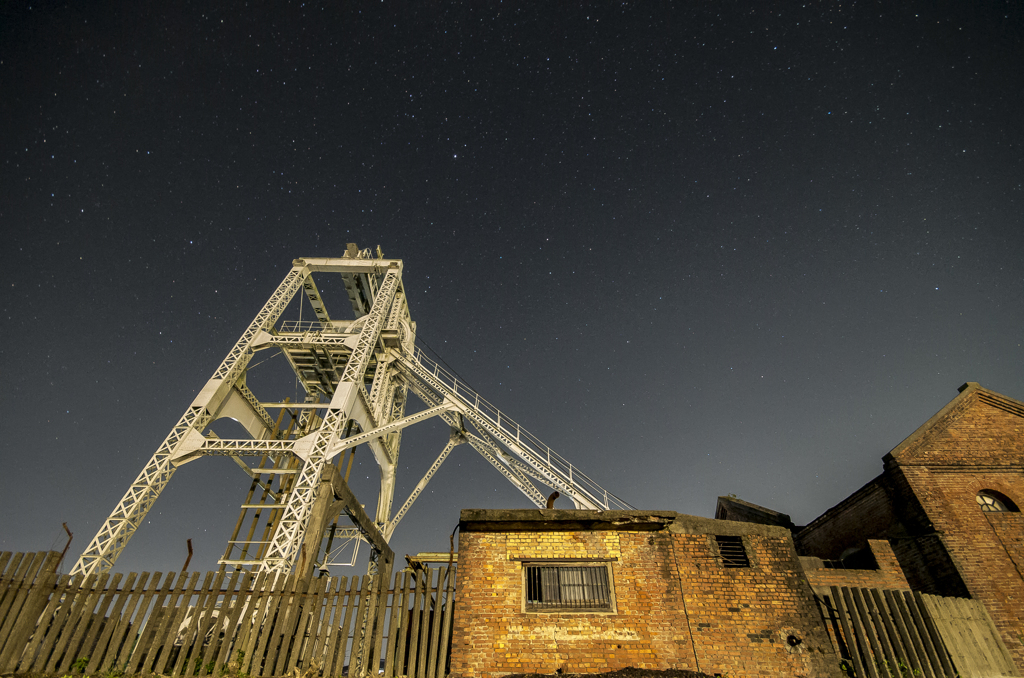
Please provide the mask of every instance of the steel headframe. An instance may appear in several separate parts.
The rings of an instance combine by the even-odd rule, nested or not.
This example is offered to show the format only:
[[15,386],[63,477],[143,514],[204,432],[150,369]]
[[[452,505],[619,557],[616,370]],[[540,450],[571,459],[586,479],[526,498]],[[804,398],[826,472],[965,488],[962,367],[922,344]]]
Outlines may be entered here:
[[[467,442],[540,509],[546,506],[545,496],[534,484],[534,480],[571,498],[577,507],[598,510],[634,508],[605,490],[415,347],[415,330],[402,283],[403,262],[350,244],[343,258],[299,258],[129,488],[76,563],[70,574],[98,574],[111,568],[178,467],[206,455],[230,456],[253,480],[221,565],[276,573],[311,573],[328,565],[339,518],[352,521],[340,534],[362,539],[371,545],[371,570],[381,553],[393,558],[387,542],[420,493],[455,447]],[[448,442],[399,510],[392,515],[400,442],[404,427],[438,416],[451,428]],[[304,403],[258,398],[245,383],[251,357],[263,349],[283,352],[306,394]],[[367,516],[346,483],[354,451],[357,445],[369,446],[380,472],[380,486],[374,518]],[[355,319],[331,319],[313,276],[341,275]],[[239,421],[251,436],[247,439],[220,439],[208,427],[225,416]],[[316,317],[316,321],[281,320],[300,289]],[[407,416],[405,412],[410,392],[423,402],[424,408]],[[261,458],[255,468],[242,460],[247,457]],[[263,535],[255,533],[263,515]],[[286,412],[291,422],[281,428]]]

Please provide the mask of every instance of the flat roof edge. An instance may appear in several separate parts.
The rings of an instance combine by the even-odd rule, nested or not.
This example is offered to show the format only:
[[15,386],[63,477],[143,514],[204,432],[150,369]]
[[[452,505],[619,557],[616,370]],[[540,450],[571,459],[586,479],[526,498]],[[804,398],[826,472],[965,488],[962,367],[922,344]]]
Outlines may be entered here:
[[785,527],[726,520],[720,520],[682,514],[670,511],[609,511],[542,509],[463,509],[460,514],[460,532],[534,532],[605,531],[668,531],[674,534],[711,534],[733,536],[753,535],[787,539],[791,537],[790,530]]

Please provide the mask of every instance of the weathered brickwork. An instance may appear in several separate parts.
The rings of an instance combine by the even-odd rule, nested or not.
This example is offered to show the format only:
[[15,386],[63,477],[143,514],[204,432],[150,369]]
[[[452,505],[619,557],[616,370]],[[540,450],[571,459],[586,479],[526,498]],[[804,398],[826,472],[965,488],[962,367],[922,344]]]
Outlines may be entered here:
[[878,566],[876,570],[864,569],[825,568],[820,558],[804,557],[800,559],[808,581],[817,594],[826,594],[829,587],[836,586],[888,589],[906,589],[910,588],[897,559],[889,543],[884,540],[868,540],[867,544],[871,551]]
[[802,574],[788,531],[779,529],[777,534],[743,536],[751,561],[751,568],[725,568],[716,554],[712,534],[681,534],[675,536],[675,551],[686,610],[686,618],[692,630],[699,669],[707,673],[740,676],[782,675],[787,676],[830,676],[838,674],[838,664],[810,589]]
[[1019,504],[1024,502],[1024,413],[1021,404],[980,389],[971,389],[961,397],[949,414],[913,443],[892,453],[891,458],[901,469],[911,491],[921,504],[955,564],[971,597],[984,603],[1019,668],[1024,668],[1024,576],[1013,556],[1020,553],[1021,525],[1020,513],[992,515],[980,510],[976,498],[981,490],[996,490]]
[[946,535],[937,530],[908,479],[904,468],[889,459],[886,463],[882,481],[896,508],[894,520],[887,531],[879,535],[890,539],[895,553],[912,589],[925,593],[954,597],[971,597],[960,570],[945,542]]
[[971,467],[985,466],[1020,469],[1021,460],[1024,455],[1024,438],[1021,427],[1024,420],[1024,405],[1013,400],[977,387],[969,387],[937,421],[893,453],[902,464],[917,464]]
[[1003,546],[1014,565],[1018,573],[1024,573],[1024,514],[1017,512],[1015,513],[986,513],[985,515],[993,531]]
[[[959,396],[884,457],[883,474],[798,532],[794,540],[804,558],[798,558],[786,516],[730,497],[719,500],[720,517],[745,517],[760,523],[714,521],[669,513],[553,511],[464,512],[460,545],[460,574],[452,659],[453,675],[481,677],[517,672],[599,672],[627,667],[682,668],[732,675],[836,676],[838,665],[814,603],[811,587],[845,586],[911,589],[940,595],[976,598],[986,606],[1019,670],[1024,671],[1024,514],[1013,509],[1024,505],[1024,404],[968,383]],[[614,613],[527,613],[523,604],[523,559],[609,559],[617,604]],[[741,538],[751,567],[724,567],[715,534]],[[855,561],[869,547],[878,569],[835,569],[820,567],[820,559]],[[1013,502],[1009,512],[982,512],[976,497],[985,489]]]
[[[590,673],[627,667],[695,669],[692,647],[686,626],[677,624],[680,595],[671,573],[671,543],[663,534],[604,531],[600,532],[561,532],[461,533],[459,539],[460,569],[452,654],[452,673],[465,676],[524,672],[553,673],[559,669],[571,673]],[[611,558],[616,613],[523,613],[523,562],[515,558],[540,559]]]
[[798,549],[803,553],[825,559],[835,560],[840,558],[843,551],[849,548],[863,548],[869,538],[886,533],[895,520],[891,499],[880,476],[869,483],[805,527],[797,536]]
[[805,554],[829,558],[872,537],[888,539],[911,588],[928,593],[976,598],[986,606],[1019,670],[1024,670],[1024,516],[1019,512],[983,513],[976,500],[982,490],[999,492],[1018,506],[1024,505],[1024,404],[968,383],[961,394],[885,457],[883,474],[804,528],[797,536],[798,545]]
[[[459,542],[460,569],[455,616],[451,668],[453,676],[477,677],[526,672],[594,673],[630,667],[697,670],[739,676],[838,676],[838,664],[797,557],[788,529],[689,517],[664,512],[647,516],[639,530],[632,512],[540,511],[464,511]],[[610,559],[615,609],[613,613],[524,612],[523,562],[533,559]],[[748,568],[724,568],[713,534],[741,536],[752,565]],[[580,522],[587,516],[601,516],[600,524]]]
[[995,472],[973,473],[966,471],[930,470],[924,466],[903,469],[914,491],[921,499],[933,521],[935,531],[941,534],[950,559],[955,563],[970,596],[984,603],[1019,668],[1024,669],[1024,643],[1021,635],[1024,631],[1024,579],[1013,555],[1019,555],[1023,524],[1020,513],[991,514],[981,511],[975,497],[981,489],[995,489],[1012,498],[1024,498],[1024,472]]

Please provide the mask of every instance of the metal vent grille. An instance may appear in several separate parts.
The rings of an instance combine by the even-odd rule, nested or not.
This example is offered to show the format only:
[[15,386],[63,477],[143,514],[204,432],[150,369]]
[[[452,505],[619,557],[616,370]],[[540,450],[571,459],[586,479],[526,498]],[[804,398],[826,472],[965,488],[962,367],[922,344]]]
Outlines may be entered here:
[[750,568],[750,563],[741,537],[735,536],[726,536],[716,535],[715,538],[723,566],[729,568]]
[[526,606],[528,611],[569,610],[611,610],[610,589],[608,581],[607,567],[602,565],[565,566],[544,564],[546,565],[525,565],[526,575]]

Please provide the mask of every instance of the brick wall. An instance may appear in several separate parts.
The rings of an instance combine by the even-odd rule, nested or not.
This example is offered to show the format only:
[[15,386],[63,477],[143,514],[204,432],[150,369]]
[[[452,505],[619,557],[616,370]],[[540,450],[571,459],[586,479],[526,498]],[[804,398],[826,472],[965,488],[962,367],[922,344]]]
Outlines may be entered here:
[[[687,625],[677,624],[681,602],[678,584],[669,569],[671,544],[662,536],[647,532],[542,532],[481,533],[461,532],[459,538],[460,571],[456,601],[451,673],[464,676],[523,672],[552,673],[559,669],[571,673],[588,673],[630,667],[696,669]],[[523,613],[523,562],[513,558],[611,558],[616,613]]]
[[885,535],[896,520],[890,499],[880,476],[869,483],[803,528],[797,535],[797,545],[802,554],[827,559],[839,559],[846,549],[865,547],[868,539]]
[[1004,548],[1019,574],[1024,574],[1024,514],[1017,512],[1013,513],[986,513],[985,516],[998,540]]
[[[454,676],[478,677],[527,672],[595,673],[629,667],[696,670],[734,675],[838,676],[838,662],[824,629],[813,595],[802,574],[788,529],[659,513],[636,523],[637,512],[533,511],[464,511],[459,540],[459,574],[454,623],[451,671]],[[523,559],[571,559],[611,559],[615,604],[615,613],[524,612]],[[752,568],[724,568],[712,535],[742,535]],[[789,635],[801,640],[795,647],[787,642]]]
[[[811,590],[803,574],[788,529],[682,516],[673,526],[678,574],[686,606],[687,621],[693,633],[695,650],[700,669],[706,673],[734,676],[839,676],[838,661],[826,632]],[[751,562],[751,568],[725,568],[716,554],[714,534],[741,535]],[[735,532],[729,531],[728,526],[739,526]],[[790,645],[790,637],[799,644]]]
[[948,553],[941,535],[936,532],[924,509],[908,483],[901,468],[889,459],[885,466],[885,472],[802,529],[796,536],[797,548],[802,555],[834,560],[851,550],[865,548],[872,539],[885,540],[889,542],[908,586],[914,590],[937,595],[964,597],[969,596],[958,569]]
[[904,469],[914,491],[921,497],[950,558],[956,565],[969,595],[983,603],[998,628],[1018,667],[1024,670],[1024,581],[1020,568],[1024,518],[1020,513],[990,514],[982,511],[976,501],[976,494],[983,489],[995,489],[1014,499],[1024,497],[1024,472],[972,472],[965,470],[940,470],[915,467]]
[[902,465],[914,464],[969,467],[975,468],[981,466],[1020,469],[1024,455],[1024,437],[1022,427],[1024,420],[1024,405],[998,394],[972,386],[891,453]]
[[994,490],[1007,496],[1019,506],[1024,502],[1024,406],[997,394],[974,387],[965,391],[939,420],[913,440],[890,453],[891,462],[899,466],[911,492],[921,504],[959,574],[969,595],[983,603],[999,630],[1018,668],[1024,671],[1024,579],[1020,565],[1024,523],[1020,513],[992,514],[981,511],[975,498],[981,490]]
[[878,565],[878,569],[859,569],[825,568],[820,558],[810,557],[801,557],[800,560],[809,583],[817,594],[826,594],[830,586],[839,586],[886,589],[906,589],[910,588],[894,552],[887,540],[868,540],[867,544]]
[[1024,505],[1024,404],[968,383],[960,395],[884,457],[884,473],[808,525],[796,536],[801,552],[830,559],[869,538],[887,538],[911,589],[947,596],[972,597],[982,602],[992,617],[1019,670],[1024,670],[1024,517],[1021,513],[987,513],[980,510],[975,497],[983,489],[999,491],[1019,506]]
[[[983,513],[975,500],[980,489],[996,490],[1024,507],[1024,405],[969,383],[955,399],[885,457],[883,474],[804,528],[796,538],[802,554],[837,560],[848,550],[871,545],[879,570],[808,570],[805,577],[788,531],[776,526],[702,519],[668,513],[555,511],[464,512],[452,671],[457,676],[482,676],[516,672],[596,672],[627,667],[684,668],[733,675],[835,676],[838,666],[813,602],[810,584],[912,589],[949,596],[970,596],[985,604],[1019,670],[1024,671],[1024,513]],[[615,614],[523,613],[522,558],[570,558],[611,558],[617,608]],[[742,536],[752,567],[724,569],[716,551],[714,534]],[[784,641],[791,635],[802,639],[795,647]]]
[[968,598],[970,594],[959,569],[951,557],[942,535],[936,533],[913,538],[906,537],[894,539],[893,548],[904,571],[910,588],[919,592],[942,596]]
[[970,597],[963,575],[955,559],[947,547],[944,534],[937,529],[907,476],[905,468],[898,465],[891,457],[887,457],[883,476],[884,484],[894,504],[896,513],[901,520],[895,521],[883,537],[889,538],[910,586],[914,590],[935,595],[955,597]]

